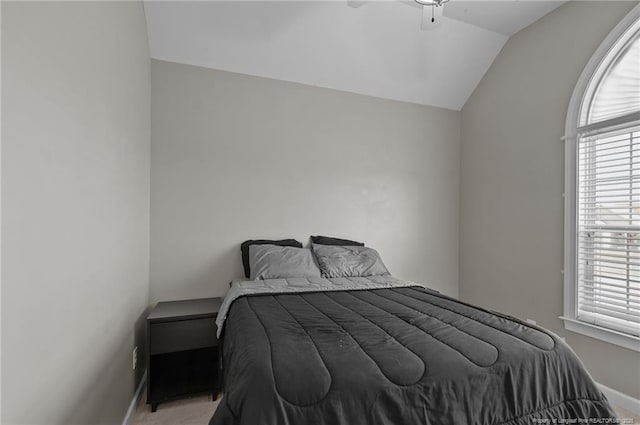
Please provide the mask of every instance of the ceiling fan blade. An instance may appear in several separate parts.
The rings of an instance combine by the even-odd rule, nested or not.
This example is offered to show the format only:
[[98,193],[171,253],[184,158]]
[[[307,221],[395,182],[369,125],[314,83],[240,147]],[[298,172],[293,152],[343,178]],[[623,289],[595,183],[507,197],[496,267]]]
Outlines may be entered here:
[[422,13],[421,30],[432,30],[437,28],[442,25],[443,19],[443,6],[431,6],[427,5],[422,7]]
[[409,6],[416,8],[420,8],[420,10],[423,6],[416,1],[414,0],[397,0],[398,2],[403,4]]

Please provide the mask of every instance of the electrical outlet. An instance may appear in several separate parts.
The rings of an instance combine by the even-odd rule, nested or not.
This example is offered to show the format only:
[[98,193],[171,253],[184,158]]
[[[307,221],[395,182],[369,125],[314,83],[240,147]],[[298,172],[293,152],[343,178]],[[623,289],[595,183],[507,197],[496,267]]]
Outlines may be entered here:
[[135,370],[137,366],[137,360],[138,348],[136,345],[133,350],[132,357],[133,366],[133,370]]

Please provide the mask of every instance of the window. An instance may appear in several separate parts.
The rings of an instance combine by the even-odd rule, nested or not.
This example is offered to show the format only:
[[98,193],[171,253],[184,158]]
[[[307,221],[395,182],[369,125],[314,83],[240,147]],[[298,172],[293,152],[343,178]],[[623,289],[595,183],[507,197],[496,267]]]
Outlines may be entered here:
[[565,311],[563,317],[566,329],[585,334],[640,351],[640,6],[637,6],[616,28],[603,43],[585,69],[575,89],[567,117],[567,130],[565,138]]

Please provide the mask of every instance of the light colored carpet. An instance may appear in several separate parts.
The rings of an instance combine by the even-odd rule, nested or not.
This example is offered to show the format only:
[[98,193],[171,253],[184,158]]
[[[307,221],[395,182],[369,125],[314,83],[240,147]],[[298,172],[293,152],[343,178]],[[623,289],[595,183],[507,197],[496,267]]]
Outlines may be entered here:
[[621,424],[640,424],[640,415],[636,415],[628,410],[615,406],[613,406],[619,419]]
[[157,411],[152,413],[151,406],[146,404],[146,393],[143,394],[134,416],[133,425],[208,425],[213,413],[217,407],[221,397],[219,395],[217,400],[212,402],[210,396],[203,396],[159,404]]
[[[133,425],[207,425],[220,401],[220,395],[217,401],[212,402],[208,396],[194,398],[160,404],[156,412],[152,413],[149,405],[145,404],[146,398],[144,394],[134,417]],[[620,420],[620,424],[635,424],[640,425],[640,416],[634,415],[629,411],[614,406]]]

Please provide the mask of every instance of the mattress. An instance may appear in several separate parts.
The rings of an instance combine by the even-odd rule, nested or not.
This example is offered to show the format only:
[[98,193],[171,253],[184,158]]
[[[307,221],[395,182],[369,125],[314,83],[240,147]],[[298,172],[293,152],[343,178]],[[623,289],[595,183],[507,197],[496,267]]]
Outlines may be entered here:
[[424,287],[390,277],[345,279],[322,279],[311,282],[246,282],[235,284],[224,302],[219,325],[222,331],[222,357],[225,389],[223,398],[209,425],[372,425],[381,424],[478,425],[519,425],[568,420],[611,420],[615,415],[609,404],[570,348],[553,333],[514,318],[460,302]]

